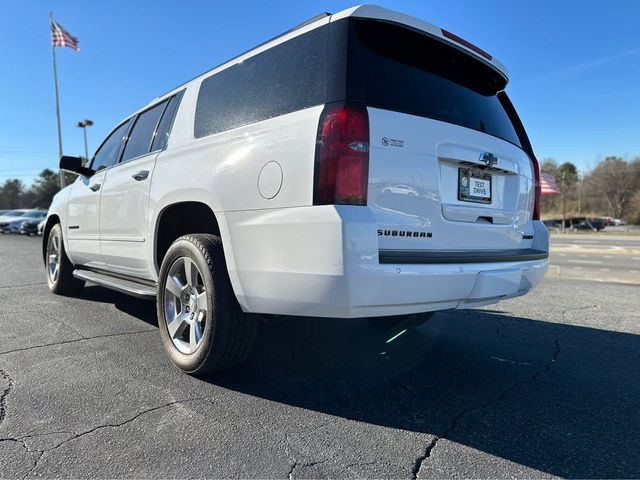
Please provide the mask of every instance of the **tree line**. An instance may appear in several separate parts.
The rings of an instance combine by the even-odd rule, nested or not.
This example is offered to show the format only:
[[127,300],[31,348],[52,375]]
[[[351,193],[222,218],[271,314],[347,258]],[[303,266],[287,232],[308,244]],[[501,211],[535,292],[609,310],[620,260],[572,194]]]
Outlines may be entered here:
[[[54,195],[60,190],[59,178],[58,174],[50,169],[44,169],[30,186],[27,187],[20,179],[8,179],[0,187],[0,209],[6,210],[22,208],[32,208],[47,209],[51,203]],[[70,174],[67,178],[68,184],[75,179],[75,175]]]
[[561,191],[561,195],[543,195],[541,201],[541,209],[543,217],[550,218],[562,218],[562,211],[566,211],[568,217],[583,216],[591,217],[608,216],[625,220],[630,223],[640,223],[640,157],[632,160],[626,160],[620,157],[611,156],[604,159],[592,170],[583,175],[579,174],[575,165],[570,162],[559,164],[553,159],[547,159],[542,162],[540,169],[555,176],[558,186]]

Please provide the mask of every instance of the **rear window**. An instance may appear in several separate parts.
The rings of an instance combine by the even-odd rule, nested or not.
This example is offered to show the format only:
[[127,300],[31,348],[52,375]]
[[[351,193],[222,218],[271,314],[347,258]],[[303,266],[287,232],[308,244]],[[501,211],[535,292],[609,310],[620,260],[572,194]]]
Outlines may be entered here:
[[196,107],[194,134],[196,138],[202,137],[325,103],[325,75],[327,36],[327,27],[320,27],[260,53],[207,78],[201,84]]
[[355,88],[368,106],[426,117],[466,127],[498,137],[521,147],[517,134],[496,93],[504,89],[506,82],[499,74],[479,60],[441,41],[410,29],[386,22],[367,20],[355,20],[349,60],[350,81],[361,84]]

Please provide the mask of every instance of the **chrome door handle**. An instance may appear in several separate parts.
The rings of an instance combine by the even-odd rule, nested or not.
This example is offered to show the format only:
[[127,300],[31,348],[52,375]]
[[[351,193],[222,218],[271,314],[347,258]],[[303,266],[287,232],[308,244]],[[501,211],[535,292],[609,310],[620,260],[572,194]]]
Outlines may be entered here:
[[98,191],[100,189],[101,185],[100,183],[97,183],[93,184],[88,188],[94,192]]
[[149,174],[149,171],[147,170],[141,170],[132,175],[132,179],[133,178],[137,181],[141,181],[147,178]]

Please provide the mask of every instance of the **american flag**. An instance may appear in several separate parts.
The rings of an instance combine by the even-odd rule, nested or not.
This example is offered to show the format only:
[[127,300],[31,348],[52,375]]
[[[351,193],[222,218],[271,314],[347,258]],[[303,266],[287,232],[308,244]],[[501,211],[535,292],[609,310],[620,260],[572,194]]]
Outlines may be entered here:
[[551,174],[547,172],[542,171],[540,172],[541,192],[543,194],[557,194],[561,193],[557,185],[555,177]]
[[77,53],[79,50],[79,42],[78,38],[73,36],[52,19],[51,20],[52,42],[53,47],[68,47],[74,49]]

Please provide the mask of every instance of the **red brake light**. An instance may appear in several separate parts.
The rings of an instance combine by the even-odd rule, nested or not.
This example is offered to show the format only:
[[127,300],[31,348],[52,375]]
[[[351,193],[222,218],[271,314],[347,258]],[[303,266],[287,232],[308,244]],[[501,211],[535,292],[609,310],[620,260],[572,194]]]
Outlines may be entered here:
[[541,211],[540,207],[541,195],[541,185],[539,164],[536,157],[532,155],[531,159],[534,172],[535,186],[535,196],[533,212],[533,220],[540,220],[540,215]]
[[450,39],[468,48],[484,57],[490,61],[493,57],[488,53],[473,44],[462,38],[446,30],[441,29],[442,33],[445,37]]
[[357,106],[339,103],[327,105],[321,114],[318,132],[315,162],[314,194],[313,203],[317,205],[335,204],[366,205],[367,199],[369,155],[369,123],[367,109],[363,106]]

